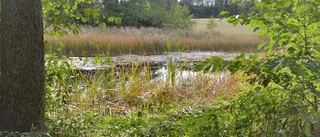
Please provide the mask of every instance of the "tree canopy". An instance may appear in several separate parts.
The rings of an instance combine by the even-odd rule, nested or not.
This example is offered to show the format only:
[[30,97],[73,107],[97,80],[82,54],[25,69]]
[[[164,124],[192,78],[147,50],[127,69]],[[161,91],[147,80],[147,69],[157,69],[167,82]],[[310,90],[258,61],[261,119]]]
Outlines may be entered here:
[[179,5],[186,5],[190,11],[191,14],[193,14],[195,18],[206,18],[213,17],[220,18],[220,12],[224,11],[228,11],[231,15],[236,15],[244,13],[248,13],[252,11],[254,8],[254,0],[181,0]]
[[[44,25],[52,27],[55,31],[52,32],[59,32],[63,31],[60,27],[72,28],[74,31],[75,26],[80,25],[89,25],[96,26],[100,25],[105,26],[121,26],[144,27],[171,28],[190,29],[193,23],[192,20],[193,16],[190,12],[186,6],[182,6],[177,3],[179,2],[169,2],[166,0],[132,0],[128,1],[108,0],[89,0],[83,1],[78,0],[62,1],[64,2],[53,0],[44,0],[43,2],[45,6],[44,9],[46,24]],[[55,24],[65,24],[63,25],[57,25]]]

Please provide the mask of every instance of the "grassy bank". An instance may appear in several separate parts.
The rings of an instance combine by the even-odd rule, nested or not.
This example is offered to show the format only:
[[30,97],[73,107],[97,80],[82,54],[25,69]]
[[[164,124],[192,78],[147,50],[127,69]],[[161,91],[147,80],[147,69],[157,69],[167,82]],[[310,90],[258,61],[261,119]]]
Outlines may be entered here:
[[[51,58],[47,58],[46,69],[47,73],[46,112],[48,131],[52,136],[168,136],[193,135],[193,131],[180,131],[179,128],[188,127],[188,124],[179,125],[180,121],[198,111],[210,107],[224,96],[229,98],[233,96],[233,90],[241,88],[242,84],[239,75],[228,76],[227,72],[222,73],[226,77],[222,77],[213,73],[208,74],[189,72],[190,74],[183,77],[179,74],[183,68],[178,67],[173,63],[169,66],[168,71],[163,73],[163,78],[154,78],[149,75],[151,71],[147,64],[131,68],[128,70],[123,69],[118,71],[118,76],[113,75],[116,70],[112,69],[98,72],[88,76],[78,72],[70,71],[71,64]],[[110,61],[107,65],[113,65]],[[198,127],[192,126],[196,129]]]
[[[304,117],[295,114],[291,117],[287,117],[287,112],[296,110],[286,106],[293,106],[299,102],[299,96],[294,96],[294,100],[289,100],[293,95],[289,92],[285,92],[278,90],[271,91],[267,90],[263,91],[260,86],[252,85],[247,81],[250,76],[242,72],[238,72],[232,75],[227,72],[218,72],[230,76],[226,77],[215,77],[216,73],[199,73],[195,76],[193,71],[186,77],[182,77],[178,74],[183,68],[176,66],[173,61],[168,66],[168,70],[165,74],[165,79],[158,79],[146,74],[150,73],[149,65],[133,67],[128,70],[122,69],[118,71],[118,76],[113,75],[116,70],[112,69],[98,72],[89,76],[69,70],[73,64],[69,64],[63,59],[48,57],[46,61],[46,123],[48,133],[52,136],[119,136],[123,137],[148,136],[171,136],[175,137],[184,136],[257,136],[271,135],[269,136],[283,135],[284,130],[296,132],[285,132],[287,136],[304,135],[303,131],[297,128],[306,125],[303,121]],[[109,62],[105,65],[116,65]]]
[[[166,51],[217,51],[232,52],[236,51],[241,52],[252,52],[257,51],[257,45],[265,42],[265,40],[258,38],[256,34],[250,33],[245,26],[240,27],[240,30],[235,31],[242,31],[245,33],[233,33],[236,27],[226,25],[227,23],[223,21],[218,23],[217,31],[211,31],[203,29],[206,23],[206,20],[202,19],[198,21],[195,30],[169,30],[153,28],[139,28],[141,29],[126,27],[128,28],[101,28],[83,27],[81,32],[77,35],[69,34],[60,38],[54,38],[47,36],[45,38],[48,42],[47,51],[53,51],[72,56],[92,56],[97,53],[115,55],[127,54],[150,55],[161,54]],[[167,45],[171,45],[170,49]]]

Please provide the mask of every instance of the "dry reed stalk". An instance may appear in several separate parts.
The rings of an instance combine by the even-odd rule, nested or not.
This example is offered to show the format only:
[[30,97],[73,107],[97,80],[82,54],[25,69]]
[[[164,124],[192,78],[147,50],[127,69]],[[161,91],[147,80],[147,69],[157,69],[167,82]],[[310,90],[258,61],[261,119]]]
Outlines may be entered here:
[[[166,45],[168,41],[173,45],[178,44],[179,48],[191,51],[212,51],[237,52],[237,51],[244,52],[249,52],[256,51],[258,44],[266,42],[264,40],[257,37],[258,36],[250,35],[224,34],[215,32],[205,31],[177,30],[168,30],[152,28],[144,28],[140,29],[127,27],[125,28],[82,28],[83,32],[78,35],[69,34],[60,38],[52,38],[46,35],[45,37],[49,44],[49,46],[55,47],[59,47],[61,54],[73,54],[76,56],[91,56],[108,52],[112,55],[125,54],[146,54],[148,55],[156,53],[162,53],[166,51]],[[86,53],[86,55],[82,54]]]

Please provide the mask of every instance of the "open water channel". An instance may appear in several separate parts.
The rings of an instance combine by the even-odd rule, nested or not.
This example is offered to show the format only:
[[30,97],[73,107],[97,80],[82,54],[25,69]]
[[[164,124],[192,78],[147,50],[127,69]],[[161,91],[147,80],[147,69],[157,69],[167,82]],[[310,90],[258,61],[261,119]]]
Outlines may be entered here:
[[[145,64],[150,67],[152,78],[156,81],[167,81],[172,72],[169,71],[168,66],[170,62],[174,64],[175,70],[174,68],[175,77],[178,77],[175,80],[176,83],[184,82],[188,79],[194,79],[199,75],[207,77],[217,78],[217,80],[226,78],[229,74],[224,72],[218,73],[203,74],[202,72],[196,72],[192,71],[192,70],[196,63],[213,56],[218,56],[222,57],[226,60],[230,60],[241,53],[212,52],[169,52],[168,54],[162,55],[141,56],[135,55],[128,55],[109,57],[102,57],[98,59],[100,63],[94,63],[97,62],[97,58],[93,57],[71,57],[70,62],[75,70],[79,71],[86,75],[90,76],[98,71],[109,69],[112,67],[116,70],[130,69],[133,66]],[[102,63],[107,62],[109,63]]]

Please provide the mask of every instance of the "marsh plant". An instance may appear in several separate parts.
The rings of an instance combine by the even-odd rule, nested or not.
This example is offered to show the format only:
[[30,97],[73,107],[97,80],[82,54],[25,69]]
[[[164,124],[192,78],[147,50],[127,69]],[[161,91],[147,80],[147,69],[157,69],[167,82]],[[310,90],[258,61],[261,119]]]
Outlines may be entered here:
[[[152,40],[161,40],[161,48],[155,50],[155,46],[149,50],[142,50],[144,56],[148,52],[155,52],[150,54],[161,51],[165,54],[172,51],[184,52],[190,50],[184,46],[181,46],[183,40],[212,39],[212,36],[219,38],[226,38],[215,32],[198,32],[182,30],[169,31],[152,28],[139,29],[129,28],[109,28],[105,29],[85,28],[83,32],[87,31],[90,33],[80,33],[78,36],[74,35],[69,35],[57,39],[53,38],[47,37],[49,50],[46,59],[46,79],[47,83],[46,90],[46,122],[49,134],[53,136],[168,136],[208,136],[221,134],[228,127],[219,126],[225,122],[234,122],[232,121],[219,121],[214,115],[221,116],[224,112],[224,106],[230,102],[233,97],[240,97],[239,94],[232,91],[251,88],[251,86],[242,80],[242,73],[237,73],[232,75],[227,71],[215,72],[213,73],[193,72],[187,62],[179,62],[171,58],[159,77],[152,77],[151,65],[147,63],[137,64],[131,63],[130,68],[126,68],[124,64],[115,64],[107,58],[110,53],[116,53],[114,49],[124,54],[124,50],[128,50],[128,44],[140,44]],[[64,55],[76,55],[77,52],[66,49],[75,49],[85,56],[96,56],[94,60],[95,64],[105,66],[106,69],[93,72],[88,75],[75,69],[75,64],[69,61],[69,57]],[[124,42],[122,47],[113,47],[112,45],[118,43],[110,43],[104,39],[109,39],[120,43]],[[50,46],[50,40],[60,43],[58,45]],[[221,131],[214,128],[213,124],[220,127]],[[128,53],[132,53],[135,46],[131,45],[132,47]],[[90,44],[96,46],[90,50]],[[119,69],[114,67],[124,65]],[[216,109],[221,105],[223,109]],[[182,39],[182,41],[174,41],[177,39]],[[140,35],[139,39],[133,38]],[[213,111],[217,114],[211,115]],[[205,132],[194,132],[199,130]],[[102,60],[106,57],[106,61]]]
[[[208,74],[198,73],[194,75],[192,71],[188,71],[189,75],[181,75],[182,66],[178,65],[172,60],[166,70],[162,72],[161,76],[153,77],[150,64],[142,64],[134,65],[130,68],[123,67],[116,69],[116,65],[109,61],[103,63],[111,69],[96,71],[88,75],[74,69],[74,65],[65,56],[55,56],[47,55],[46,60],[46,76],[47,80],[46,93],[46,122],[49,134],[53,136],[93,136],[97,135],[104,136],[114,136],[123,135],[127,136],[146,135],[182,134],[180,132],[172,133],[164,127],[171,124],[178,126],[182,126],[171,120],[178,118],[183,117],[184,113],[188,114],[198,107],[195,103],[206,105],[207,103],[214,102],[214,100],[219,94],[231,89],[238,87],[236,77],[216,77],[212,74]],[[102,60],[100,56],[95,60]],[[101,63],[101,61],[96,62]]]
[[[167,51],[166,46],[168,41],[172,45],[179,44],[180,49],[185,49],[185,51],[213,51],[236,52],[252,52],[257,51],[256,47],[261,43],[267,42],[265,40],[252,35],[225,34],[215,31],[196,31],[192,30],[170,29],[146,28],[132,28],[128,27],[122,28],[103,28],[83,27],[78,35],[71,34],[58,38],[51,37],[47,36],[45,37],[48,42],[48,49],[56,50],[58,53],[71,56],[93,56],[98,53],[104,55],[107,51],[111,55],[135,54],[140,55],[150,55],[163,54]],[[178,51],[174,49],[173,51]]]

